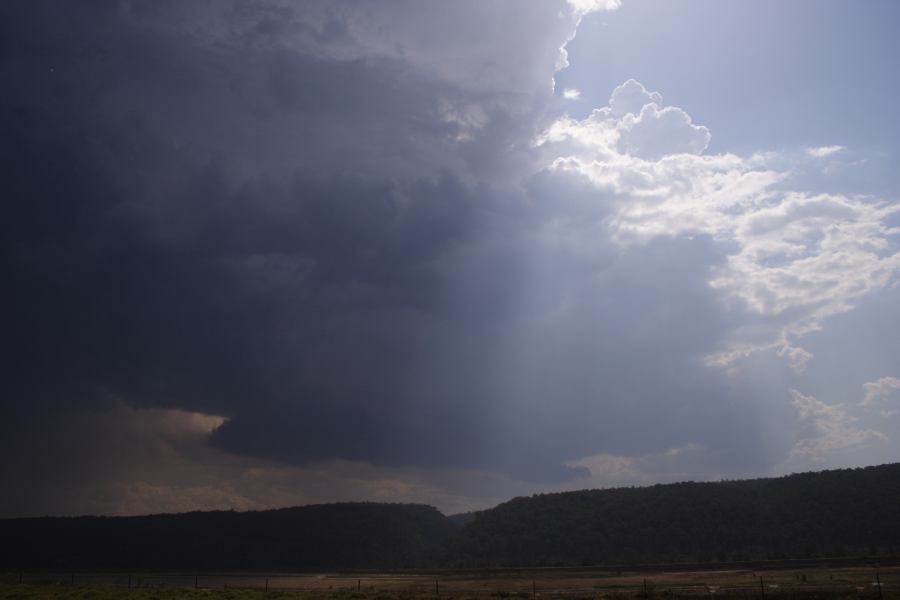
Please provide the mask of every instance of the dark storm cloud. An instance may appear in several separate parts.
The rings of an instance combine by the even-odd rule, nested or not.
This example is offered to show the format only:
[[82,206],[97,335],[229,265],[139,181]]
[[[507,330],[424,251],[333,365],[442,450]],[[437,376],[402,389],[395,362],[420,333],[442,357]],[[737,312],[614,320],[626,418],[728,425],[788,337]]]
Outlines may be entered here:
[[[703,435],[724,464],[738,464],[748,455],[733,448],[757,444],[725,381],[709,375],[696,358],[714,349],[723,317],[706,282],[710,268],[722,258],[706,239],[660,241],[623,256],[598,232],[586,234],[597,245],[588,256],[536,233],[545,222],[567,218],[596,224],[610,210],[585,187],[540,174],[526,191],[504,178],[518,158],[511,142],[528,143],[538,121],[509,106],[507,95],[464,86],[396,56],[360,56],[346,22],[334,14],[315,26],[292,19],[297,10],[254,1],[234,4],[97,2],[84,5],[32,2],[3,5],[0,159],[4,184],[3,265],[5,281],[2,427],[8,430],[79,410],[108,410],[119,401],[135,407],[175,408],[229,417],[211,438],[216,448],[300,465],[333,457],[391,466],[479,468],[537,481],[559,481],[584,473],[563,463],[600,452],[659,452],[691,441],[712,422],[717,433]],[[6,437],[6,452],[24,452],[23,462],[41,466],[25,439]],[[96,420],[81,426],[104,436]]]
[[[165,23],[166,6],[147,16],[116,2],[79,7],[37,3],[6,7],[3,72],[11,93],[4,96],[2,159],[7,201],[4,223],[4,270],[11,294],[5,304],[5,414],[51,413],[63,406],[100,404],[108,393],[140,405],[181,407],[254,419],[267,415],[271,427],[286,419],[332,428],[351,414],[359,420],[390,409],[393,383],[422,349],[416,332],[434,311],[439,286],[433,262],[466,234],[473,210],[473,193],[449,172],[400,182],[381,176],[379,166],[401,158],[416,166],[415,146],[428,137],[436,147],[455,128],[435,120],[436,92],[391,61],[323,61],[281,47],[223,53],[180,31],[194,23]],[[294,460],[361,454],[352,445],[305,442],[289,452],[265,449],[268,438],[277,449],[285,440],[264,430],[259,436],[233,442],[234,447]],[[379,439],[397,438],[390,416],[371,422]],[[372,460],[398,459],[391,451]]]

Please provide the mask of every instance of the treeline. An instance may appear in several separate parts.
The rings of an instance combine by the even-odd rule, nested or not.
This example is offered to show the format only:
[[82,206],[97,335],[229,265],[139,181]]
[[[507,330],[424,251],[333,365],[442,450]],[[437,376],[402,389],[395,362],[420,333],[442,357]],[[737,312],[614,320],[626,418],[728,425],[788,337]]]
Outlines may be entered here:
[[128,517],[90,517],[13,519],[0,521],[0,570],[71,570],[151,570],[204,571],[270,570],[275,571],[322,570],[346,568],[396,569],[432,566],[440,561],[443,548],[455,529],[445,516],[430,506],[410,504],[339,503],[274,510],[242,512],[222,511]]
[[445,560],[455,566],[527,566],[736,561],[823,557],[892,555],[900,551],[900,463],[875,467],[809,473],[777,478],[707,483],[682,483],[639,488],[577,491],[518,498],[481,512],[451,540]]
[[204,512],[136,517],[94,517],[15,519],[0,520],[0,570],[78,570],[279,571],[585,565],[685,562],[693,563],[827,557],[896,555],[900,550],[900,464],[812,473],[777,478],[709,483],[688,483],[536,495],[515,499],[486,511],[446,517],[430,506],[410,504],[345,503],[252,512]]

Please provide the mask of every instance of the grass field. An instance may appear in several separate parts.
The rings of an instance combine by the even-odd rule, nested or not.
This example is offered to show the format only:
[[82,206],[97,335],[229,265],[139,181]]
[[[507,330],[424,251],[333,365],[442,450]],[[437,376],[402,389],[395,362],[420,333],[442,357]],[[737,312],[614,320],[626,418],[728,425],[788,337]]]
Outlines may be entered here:
[[377,574],[373,573],[301,575],[209,574],[198,576],[179,574],[78,574],[74,581],[71,575],[28,574],[20,585],[15,574],[6,574],[0,584],[0,599],[65,600],[235,599],[358,600],[410,600],[443,598],[472,599],[523,598],[602,598],[715,599],[780,600],[850,599],[855,600],[900,600],[900,566],[858,567],[755,570],[737,569],[641,572],[552,569],[501,571],[450,571],[435,573]]

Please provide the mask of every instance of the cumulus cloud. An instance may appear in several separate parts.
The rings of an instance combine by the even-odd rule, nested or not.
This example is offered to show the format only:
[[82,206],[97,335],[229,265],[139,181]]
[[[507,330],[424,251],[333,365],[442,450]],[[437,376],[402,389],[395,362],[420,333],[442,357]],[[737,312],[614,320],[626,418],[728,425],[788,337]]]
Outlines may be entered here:
[[652,104],[662,106],[662,95],[658,92],[648,92],[642,84],[634,79],[630,79],[614,89],[610,97],[608,108],[600,108],[598,114],[608,114],[615,118],[623,118],[629,114],[633,115],[638,114],[642,111],[643,107]]
[[681,109],[670,107],[660,109],[656,103],[650,103],[643,106],[637,115],[630,113],[626,114],[619,125],[619,150],[625,154],[651,159],[678,153],[698,154],[703,152],[708,145],[710,138],[709,132],[705,127],[693,125],[689,116]]
[[553,158],[550,169],[588,178],[597,188],[598,198],[616,208],[606,223],[613,238],[625,245],[644,243],[655,238],[706,235],[720,243],[726,256],[725,264],[712,266],[709,285],[735,304],[734,311],[745,311],[745,324],[735,329],[721,351],[708,355],[709,364],[726,365],[759,350],[775,350],[801,372],[813,355],[795,341],[821,328],[825,319],[850,310],[858,299],[888,286],[900,267],[900,255],[890,241],[899,231],[887,224],[899,207],[872,199],[782,190],[783,184],[790,174],[775,167],[772,155],[737,156],[728,154],[701,156],[711,136],[705,127],[695,125],[680,107],[659,108],[663,98],[632,79],[614,90],[608,106],[597,109],[585,120],[558,119],[539,136],[535,144]]
[[611,151],[621,155],[652,159],[656,159],[666,155],[683,153],[700,154],[707,146],[711,137],[707,127],[694,125],[687,113],[676,107],[662,107],[662,96],[657,92],[648,92],[641,83],[631,79],[619,86],[613,91],[608,105],[594,110],[586,119],[579,121],[568,118],[557,120],[537,139],[537,145],[568,143],[598,160],[612,158]]

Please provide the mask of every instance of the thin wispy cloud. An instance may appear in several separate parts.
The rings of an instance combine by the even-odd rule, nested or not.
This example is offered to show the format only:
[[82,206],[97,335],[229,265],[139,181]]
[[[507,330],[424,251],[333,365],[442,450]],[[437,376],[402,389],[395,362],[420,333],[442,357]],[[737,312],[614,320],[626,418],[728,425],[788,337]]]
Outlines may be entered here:
[[806,153],[810,156],[816,158],[823,158],[847,151],[846,147],[838,145],[830,145],[832,146],[811,147],[806,149]]

